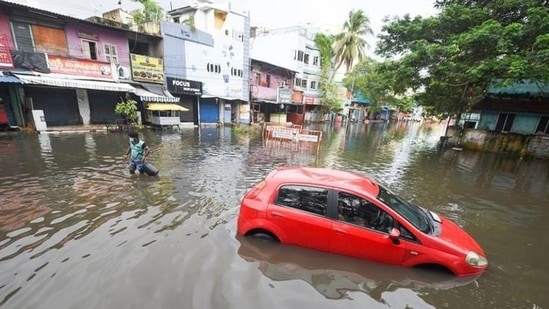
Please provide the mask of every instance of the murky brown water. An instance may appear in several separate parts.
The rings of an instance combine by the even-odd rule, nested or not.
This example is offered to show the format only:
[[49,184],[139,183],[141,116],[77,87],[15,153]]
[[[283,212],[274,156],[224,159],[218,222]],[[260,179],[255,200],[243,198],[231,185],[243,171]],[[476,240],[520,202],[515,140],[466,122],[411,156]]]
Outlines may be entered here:
[[[89,134],[0,136],[0,308],[338,308],[549,308],[549,264],[544,263],[549,249],[549,174],[547,161],[517,159],[488,154],[437,150],[436,143],[445,128],[416,125],[356,124],[344,129],[325,128],[325,141],[318,156],[266,146],[256,136],[234,135],[226,128],[189,129],[174,133],[146,132],[145,139],[155,150],[150,159],[161,171],[160,177],[130,176],[122,158],[128,139],[124,134]],[[370,174],[399,193],[455,220],[479,241],[488,255],[491,267],[479,278],[460,279],[443,274],[379,264],[287,246],[276,246],[234,236],[239,199],[245,191],[273,168],[283,164],[302,164],[352,169]]]

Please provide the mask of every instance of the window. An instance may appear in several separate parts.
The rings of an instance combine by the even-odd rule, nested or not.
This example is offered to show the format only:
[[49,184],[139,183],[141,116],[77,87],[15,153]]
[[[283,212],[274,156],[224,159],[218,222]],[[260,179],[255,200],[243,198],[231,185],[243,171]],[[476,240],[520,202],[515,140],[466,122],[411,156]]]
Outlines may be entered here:
[[260,85],[261,83],[261,74],[259,73],[255,73],[255,83],[256,81],[255,85]]
[[105,56],[107,62],[111,63],[118,64],[117,50],[115,45],[108,44],[104,44]]
[[542,133],[549,134],[549,116],[542,116],[540,119],[538,126],[535,133]]
[[98,60],[98,56],[96,42],[84,40],[82,40],[82,49],[84,56],[88,58],[88,59],[97,60]]
[[285,206],[306,211],[312,213],[319,215],[326,215],[328,204],[328,189],[304,186],[282,186],[279,191],[275,203],[278,205]]
[[271,75],[267,74],[266,77],[266,87],[270,87],[271,85]]
[[315,66],[319,66],[319,56],[315,56],[314,55],[312,64]]
[[179,24],[180,22],[180,18],[178,17],[174,17],[173,20],[174,23]]
[[311,89],[317,89],[317,82],[315,81],[311,81],[310,88]]
[[216,73],[220,74],[221,72],[221,66],[219,64],[215,64],[209,63],[207,65],[207,71],[212,73]]
[[501,113],[498,118],[495,129],[495,131],[500,131],[509,132],[511,129],[514,121],[515,115],[516,114],[513,114]]
[[21,51],[30,52],[34,52],[34,39],[32,34],[31,25],[26,23],[11,21],[14,40],[15,46],[17,50]]
[[304,79],[302,79],[301,82],[301,87],[306,89],[307,87],[308,80]]
[[377,199],[398,213],[402,216],[409,222],[423,232],[429,234],[431,231],[431,224],[427,214],[419,207],[397,196],[387,189],[381,186],[379,188],[379,194]]
[[234,76],[242,77],[242,70],[234,68],[231,68],[231,75]]
[[309,60],[310,56],[309,54],[304,54],[303,62],[306,64],[309,64]]
[[302,82],[301,78],[297,78],[297,76],[295,79],[295,83],[293,84],[297,87],[301,87],[302,86]]
[[299,50],[295,50],[297,51],[294,51],[294,60],[296,60],[300,62],[302,62],[304,58],[304,52]]
[[338,192],[338,219],[349,223],[355,225],[372,229],[386,233],[389,233],[394,226],[393,218],[374,204],[357,196],[344,192]]

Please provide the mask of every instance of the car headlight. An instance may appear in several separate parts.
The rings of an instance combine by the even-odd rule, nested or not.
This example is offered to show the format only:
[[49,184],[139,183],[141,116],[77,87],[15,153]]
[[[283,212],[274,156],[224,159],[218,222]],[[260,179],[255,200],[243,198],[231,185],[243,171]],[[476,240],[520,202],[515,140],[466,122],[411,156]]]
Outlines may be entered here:
[[473,251],[470,251],[466,256],[465,260],[468,265],[476,267],[482,267],[487,265],[488,264],[487,259],[483,256]]

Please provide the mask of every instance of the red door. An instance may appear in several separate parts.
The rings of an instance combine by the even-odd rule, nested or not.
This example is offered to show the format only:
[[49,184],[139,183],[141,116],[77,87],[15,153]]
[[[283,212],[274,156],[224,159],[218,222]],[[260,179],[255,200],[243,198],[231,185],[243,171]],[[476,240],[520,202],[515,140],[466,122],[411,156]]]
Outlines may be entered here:
[[355,225],[342,221],[338,221],[334,220],[332,224],[332,235],[330,248],[332,252],[356,257],[388,263],[395,263],[402,264],[406,249],[405,242],[401,241],[400,244],[395,244],[389,239],[389,235],[386,233]]
[[267,211],[267,219],[276,225],[284,234],[280,240],[286,244],[292,244],[324,251],[328,251],[330,247],[330,235],[332,232],[332,220],[325,217],[305,210],[292,208],[287,206],[279,206],[274,204],[270,204]]

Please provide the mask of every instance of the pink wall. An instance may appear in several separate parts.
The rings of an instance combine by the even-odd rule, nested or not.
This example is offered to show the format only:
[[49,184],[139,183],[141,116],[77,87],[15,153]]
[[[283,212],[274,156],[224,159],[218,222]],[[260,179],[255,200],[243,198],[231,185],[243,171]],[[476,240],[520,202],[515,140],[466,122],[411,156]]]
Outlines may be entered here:
[[65,28],[68,46],[70,55],[77,58],[84,58],[84,55],[82,51],[82,38],[77,36],[77,31],[83,32],[89,34],[96,34],[98,37],[97,45],[98,53],[98,61],[106,61],[104,49],[104,44],[109,43],[107,44],[116,45],[119,64],[130,66],[128,39],[125,32],[121,31],[112,30],[100,27],[94,27],[93,25],[81,24],[73,21],[69,21]]
[[268,74],[264,73],[259,73],[261,76],[262,85],[266,79],[266,75],[270,75],[270,87],[261,86],[257,85],[256,80],[256,72],[251,72],[251,81],[252,97],[259,99],[269,100],[276,101],[277,97],[277,91],[282,80],[286,80],[290,84],[289,87],[292,88],[292,84],[293,80],[288,78],[287,76],[281,76],[276,74],[272,72]]

